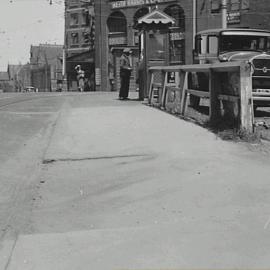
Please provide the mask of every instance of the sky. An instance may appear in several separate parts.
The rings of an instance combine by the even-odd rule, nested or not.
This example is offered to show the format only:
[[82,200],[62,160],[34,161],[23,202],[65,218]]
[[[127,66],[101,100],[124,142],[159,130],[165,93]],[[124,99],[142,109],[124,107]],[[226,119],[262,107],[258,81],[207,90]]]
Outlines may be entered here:
[[0,71],[6,71],[8,63],[11,64],[24,64],[29,62],[30,54],[30,45],[37,45],[46,43],[55,44],[63,44],[64,40],[64,0],[52,0],[52,5],[48,4],[50,0],[0,0]]

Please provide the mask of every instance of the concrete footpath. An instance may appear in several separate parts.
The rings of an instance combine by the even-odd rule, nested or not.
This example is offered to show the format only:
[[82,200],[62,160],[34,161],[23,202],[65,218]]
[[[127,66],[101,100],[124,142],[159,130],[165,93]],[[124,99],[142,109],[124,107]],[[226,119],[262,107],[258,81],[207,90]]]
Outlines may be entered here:
[[270,214],[269,155],[256,151],[252,151],[244,144],[223,141],[205,129],[134,100],[126,101],[116,100],[116,93],[103,93],[84,97],[93,99],[93,106],[78,106],[73,102],[66,104],[59,117],[45,155],[43,173],[40,177],[45,181],[40,190],[40,198],[36,200],[32,218],[33,233],[19,236],[14,246],[13,254],[7,269],[12,270],[59,270],[156,269],[229,269],[255,269],[270,268]]

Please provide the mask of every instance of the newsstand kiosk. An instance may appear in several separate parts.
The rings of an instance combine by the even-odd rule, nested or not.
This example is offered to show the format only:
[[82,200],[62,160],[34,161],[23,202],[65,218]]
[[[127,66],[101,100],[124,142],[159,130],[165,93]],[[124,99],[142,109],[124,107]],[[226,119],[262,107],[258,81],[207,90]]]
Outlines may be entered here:
[[173,25],[175,21],[172,17],[161,11],[156,7],[155,9],[144,16],[139,18],[135,28],[139,30],[139,57],[138,72],[139,94],[139,98],[142,99],[148,97],[148,92],[150,81],[148,72],[148,68],[152,66],[163,66],[169,64],[169,27]]

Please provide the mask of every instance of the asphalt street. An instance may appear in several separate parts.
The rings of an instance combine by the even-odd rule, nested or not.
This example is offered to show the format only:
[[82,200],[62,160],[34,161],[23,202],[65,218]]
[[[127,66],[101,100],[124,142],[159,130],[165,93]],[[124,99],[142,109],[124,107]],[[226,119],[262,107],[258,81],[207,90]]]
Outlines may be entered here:
[[261,269],[270,267],[270,221],[269,152],[266,145],[239,143],[223,141],[206,129],[136,101],[136,93],[131,93],[131,99],[127,101],[117,100],[117,93],[99,93],[26,94],[15,96],[0,96],[0,249],[0,269],[15,270],[56,270],[93,269],[97,270],[114,269],[233,269]]

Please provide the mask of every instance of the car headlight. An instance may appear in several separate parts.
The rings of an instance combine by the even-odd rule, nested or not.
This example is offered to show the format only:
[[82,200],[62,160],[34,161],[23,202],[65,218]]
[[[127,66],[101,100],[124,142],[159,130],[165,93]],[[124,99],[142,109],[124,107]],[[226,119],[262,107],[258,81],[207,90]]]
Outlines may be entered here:
[[223,55],[219,56],[219,61],[222,62],[227,62],[228,61],[228,57],[226,55]]

